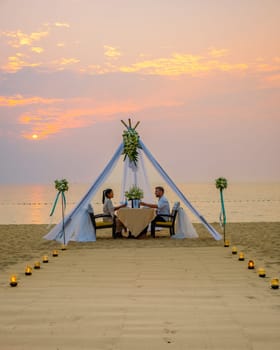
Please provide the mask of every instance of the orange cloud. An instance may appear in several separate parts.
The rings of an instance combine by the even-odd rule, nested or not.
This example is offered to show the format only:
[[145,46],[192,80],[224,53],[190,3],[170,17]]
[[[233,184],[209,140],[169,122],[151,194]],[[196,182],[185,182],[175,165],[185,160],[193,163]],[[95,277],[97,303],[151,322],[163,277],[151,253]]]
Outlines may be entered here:
[[114,104],[107,104],[103,106],[88,108],[75,108],[67,110],[50,109],[38,110],[32,113],[27,113],[22,115],[18,121],[22,124],[28,125],[31,127],[30,132],[25,132],[21,135],[25,138],[31,139],[33,134],[37,134],[40,139],[44,139],[50,135],[55,134],[67,129],[80,128],[86,127],[93,124],[98,120],[104,120],[104,117],[108,117],[116,113],[120,113],[130,111],[137,109],[133,104],[122,105]]
[[25,60],[24,59],[26,56],[22,54],[18,53],[14,56],[12,56],[8,57],[8,62],[0,68],[4,69],[3,70],[11,73],[16,72],[24,67],[36,67],[41,65],[41,63],[40,62],[34,63],[28,62]]
[[62,58],[58,60],[52,61],[52,64],[55,66],[63,66],[75,64],[80,62],[80,60],[76,58],[63,58],[65,57]]
[[280,69],[280,65],[278,64],[271,64],[267,63],[263,63],[261,64],[257,64],[255,67],[257,71],[262,72],[272,72],[279,71]]
[[214,69],[222,71],[241,71],[246,70],[250,67],[247,64],[243,63],[235,64],[221,63],[217,63],[216,68],[215,65],[213,67]]
[[278,72],[277,74],[273,74],[262,79],[261,83],[260,84],[260,88],[277,88],[277,90],[280,86],[280,75]]
[[85,68],[80,68],[80,72],[84,72],[89,74],[92,75],[101,75],[120,71],[120,69],[119,67],[108,62],[104,65],[89,65]]
[[0,106],[3,107],[13,107],[30,105],[37,104],[42,104],[46,105],[61,102],[64,100],[60,99],[49,99],[35,96],[33,97],[26,98],[21,95],[16,95],[14,96],[0,96]]
[[38,110],[31,113],[23,114],[18,121],[22,124],[29,125],[30,127],[30,131],[21,133],[24,138],[31,139],[33,134],[37,134],[40,139],[44,139],[53,134],[56,134],[66,129],[80,128],[85,127],[94,123],[93,119],[87,117],[93,116],[94,110],[77,109],[69,110],[49,109],[45,110]]
[[120,57],[121,55],[120,51],[116,48],[109,46],[104,45],[104,55],[109,58],[114,59],[116,59]]
[[44,26],[48,28],[48,29],[51,28],[55,27],[58,28],[70,28],[70,24],[66,22],[46,22],[42,25]]
[[61,22],[55,22],[54,25],[56,27],[63,27],[70,28],[70,25],[68,23],[64,22],[63,23]]
[[263,61],[259,61],[259,59],[255,65],[254,64],[254,69],[258,74],[259,79],[259,83],[258,88],[262,89],[269,88],[279,88],[280,84],[280,60],[278,57],[274,57],[271,63],[266,63]]
[[218,70],[222,71],[243,70],[248,69],[248,65],[244,63],[232,64],[228,63],[224,63],[217,60],[209,60],[202,56],[198,56],[187,54],[174,54],[169,58],[160,58],[152,60],[148,60],[140,62],[127,66],[120,67],[120,71],[129,73],[130,72],[139,72],[144,74],[155,75],[177,76],[181,75],[190,74],[194,74]]
[[45,50],[43,48],[39,47],[33,47],[32,46],[31,51],[35,52],[39,54],[43,52]]
[[[32,112],[22,114],[19,119],[19,123],[25,126],[26,130],[22,133],[23,138],[32,139],[33,134],[37,134],[39,139],[43,139],[67,129],[78,128],[83,128],[91,125],[98,121],[110,120],[117,114],[122,113],[127,114],[136,112],[149,107],[178,105],[178,102],[170,100],[170,101],[160,99],[157,102],[152,99],[144,99],[144,101],[114,101],[103,103],[105,104],[94,102],[90,99],[75,99],[67,102],[68,107],[71,103],[74,107],[67,109],[49,107],[45,109],[39,109]],[[81,105],[85,107],[80,108]]]
[[267,80],[273,81],[277,81],[280,82],[280,74],[277,74],[273,75],[267,78]]
[[8,44],[14,48],[18,48],[22,46],[31,46],[34,42],[39,41],[43,38],[49,35],[48,31],[40,32],[33,32],[29,34],[27,34],[19,30],[17,31],[6,31],[1,33],[2,35],[3,36],[8,38]]
[[209,55],[215,58],[217,58],[224,57],[228,55],[229,51],[228,49],[220,49],[210,48],[209,51]]

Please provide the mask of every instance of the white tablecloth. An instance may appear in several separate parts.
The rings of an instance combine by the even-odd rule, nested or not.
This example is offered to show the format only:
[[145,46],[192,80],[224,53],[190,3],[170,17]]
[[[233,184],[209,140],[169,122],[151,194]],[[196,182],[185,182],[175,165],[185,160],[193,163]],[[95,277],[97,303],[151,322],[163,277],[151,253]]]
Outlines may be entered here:
[[118,217],[121,221],[128,229],[133,235],[137,235],[142,232],[143,229],[154,219],[155,215],[155,210],[151,208],[122,208],[118,210]]

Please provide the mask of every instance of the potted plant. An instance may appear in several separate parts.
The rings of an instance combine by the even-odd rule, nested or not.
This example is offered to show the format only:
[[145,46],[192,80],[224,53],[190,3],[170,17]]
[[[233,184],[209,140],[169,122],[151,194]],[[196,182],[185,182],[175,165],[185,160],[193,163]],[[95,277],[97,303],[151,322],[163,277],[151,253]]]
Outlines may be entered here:
[[144,194],[142,189],[135,185],[132,185],[129,190],[125,192],[125,197],[129,200],[131,200],[131,207],[134,208],[139,208],[140,206],[140,201],[144,196]]

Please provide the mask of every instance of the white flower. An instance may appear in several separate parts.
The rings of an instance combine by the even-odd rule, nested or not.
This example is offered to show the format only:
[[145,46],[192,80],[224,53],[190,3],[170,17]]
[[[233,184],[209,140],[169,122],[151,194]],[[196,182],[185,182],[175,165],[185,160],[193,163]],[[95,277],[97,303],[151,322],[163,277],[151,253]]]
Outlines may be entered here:
[[125,158],[127,157],[133,162],[136,164],[138,159],[138,150],[136,149],[140,148],[139,143],[139,136],[135,129],[129,128],[129,129],[123,132],[123,137],[124,149],[123,154],[125,154]]
[[55,180],[55,187],[59,192],[63,192],[68,191],[69,187],[68,185],[68,181],[65,179],[61,179],[63,180]]
[[140,188],[134,185],[135,186],[130,187],[130,189],[129,190],[125,192],[125,197],[130,200],[133,199],[139,199],[139,200],[143,198],[144,196],[143,190]]

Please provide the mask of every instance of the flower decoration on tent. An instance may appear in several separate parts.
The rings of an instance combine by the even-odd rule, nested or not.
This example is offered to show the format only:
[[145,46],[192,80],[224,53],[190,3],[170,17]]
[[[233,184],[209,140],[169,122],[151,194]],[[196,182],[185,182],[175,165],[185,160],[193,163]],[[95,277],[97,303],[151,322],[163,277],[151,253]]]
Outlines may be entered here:
[[138,148],[140,147],[139,142],[139,135],[135,129],[129,128],[123,132],[123,141],[124,147],[123,154],[125,155],[124,159],[126,159],[126,157],[128,157],[130,161],[134,162],[136,164],[138,160]]
[[135,185],[131,187],[130,188],[129,190],[125,192],[125,197],[129,200],[137,199],[139,200],[143,198],[144,196],[143,190],[137,186]]
[[68,182],[66,179],[61,179],[63,180],[55,180],[55,187],[59,192],[63,192],[68,191],[69,187]]
[[140,122],[138,121],[134,127],[132,127],[131,119],[129,117],[127,125],[122,119],[121,121],[127,129],[123,133],[123,146],[124,144],[123,154],[125,155],[124,160],[128,157],[130,161],[137,165],[138,157],[138,148],[142,148],[141,147],[139,143],[139,135],[136,130],[136,129]]

